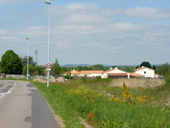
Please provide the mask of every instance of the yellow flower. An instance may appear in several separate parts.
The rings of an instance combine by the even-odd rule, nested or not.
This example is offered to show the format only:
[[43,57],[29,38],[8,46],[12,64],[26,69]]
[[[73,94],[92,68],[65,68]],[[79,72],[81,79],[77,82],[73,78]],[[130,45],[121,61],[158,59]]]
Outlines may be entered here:
[[121,101],[116,97],[114,97],[109,100],[116,102],[117,102]]

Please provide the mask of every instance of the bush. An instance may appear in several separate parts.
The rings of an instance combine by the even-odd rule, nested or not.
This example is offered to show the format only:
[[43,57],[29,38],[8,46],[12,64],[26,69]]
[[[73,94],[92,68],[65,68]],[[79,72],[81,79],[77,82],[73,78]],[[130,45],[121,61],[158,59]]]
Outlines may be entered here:
[[168,76],[167,75],[165,79],[166,85],[170,85],[170,75],[169,75]]
[[71,76],[71,74],[68,74],[63,77],[66,79],[73,79],[75,77]]
[[87,81],[87,76],[85,76],[81,77],[81,79],[82,83],[86,83]]

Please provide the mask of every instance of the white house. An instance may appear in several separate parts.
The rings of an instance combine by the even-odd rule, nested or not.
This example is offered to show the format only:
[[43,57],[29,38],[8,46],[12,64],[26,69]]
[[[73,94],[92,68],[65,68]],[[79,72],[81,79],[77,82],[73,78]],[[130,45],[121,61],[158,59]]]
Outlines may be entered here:
[[116,67],[114,69],[110,68],[111,69],[106,71],[100,70],[88,70],[90,71],[86,70],[78,71],[74,70],[70,71],[71,76],[84,77],[82,76],[92,77],[96,77],[100,76],[102,78],[109,78],[107,77],[112,78],[131,78],[140,77],[144,77],[144,75],[137,73],[130,73],[120,70]]
[[145,76],[145,78],[155,78],[155,70],[147,67],[142,66],[142,67],[135,70],[135,72],[136,74],[140,74]]
[[110,70],[105,71],[101,70],[94,70],[86,71],[88,70],[79,71],[73,70],[69,72],[72,76],[83,77],[83,76],[92,77],[96,77],[100,76],[102,78],[129,78],[141,77],[142,79],[142,77],[149,78],[158,78],[159,76],[159,74],[155,74],[155,70],[147,67],[142,66],[142,67],[135,70],[135,72],[131,73],[123,71],[118,69],[117,67],[113,69],[111,67]]

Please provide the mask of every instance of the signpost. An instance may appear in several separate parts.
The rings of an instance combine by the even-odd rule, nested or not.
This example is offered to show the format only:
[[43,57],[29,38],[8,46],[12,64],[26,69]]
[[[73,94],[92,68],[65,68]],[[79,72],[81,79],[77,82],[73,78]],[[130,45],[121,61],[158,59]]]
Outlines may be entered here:
[[50,6],[51,2],[47,0],[44,2],[49,5],[49,17],[48,30],[48,63],[46,64],[47,72],[47,87],[49,87],[50,75],[51,64],[50,63],[50,45],[49,47],[50,39]]
[[46,69],[49,70],[51,69],[51,63],[47,63],[46,65]]

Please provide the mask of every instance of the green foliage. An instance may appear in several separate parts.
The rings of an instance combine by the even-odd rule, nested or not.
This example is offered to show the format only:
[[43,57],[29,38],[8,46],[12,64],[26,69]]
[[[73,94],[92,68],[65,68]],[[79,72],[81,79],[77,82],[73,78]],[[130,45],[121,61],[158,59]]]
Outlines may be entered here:
[[6,51],[4,55],[2,56],[1,61],[1,70],[2,70],[1,72],[8,74],[21,74],[22,72],[22,64],[21,60],[16,53],[11,50],[7,50],[9,51]]
[[97,80],[101,80],[101,76],[97,76],[96,78]]
[[[32,56],[29,56],[29,64],[31,64],[34,68],[36,65],[36,61],[35,63]],[[21,57],[22,64],[24,68],[25,65],[27,65],[27,56],[23,57],[24,58]]]
[[168,63],[166,63],[160,66],[157,66],[156,73],[157,73],[161,75],[166,76],[170,75],[170,64]]
[[61,74],[65,72],[67,72],[73,69],[69,67],[60,67],[60,70]]
[[103,65],[97,64],[92,66],[93,70],[103,70],[104,69]]
[[75,68],[74,69],[79,71],[84,70],[93,70],[92,67],[84,66],[78,66]]
[[157,69],[155,68],[157,68],[154,64],[152,68],[155,70]]
[[[33,66],[34,65],[29,64],[29,73],[30,75],[34,75],[35,69]],[[26,75],[27,73],[27,66],[26,64],[23,68],[23,70],[22,74]]]
[[73,79],[75,77],[71,76],[71,74],[67,74],[63,77],[66,79]]
[[44,75],[44,68],[42,66],[36,65],[35,69],[35,73],[33,74],[38,75]]
[[52,64],[51,71],[52,75],[59,75],[60,73],[60,69],[61,69],[57,59],[56,59],[54,63]]
[[81,77],[81,79],[82,83],[86,83],[87,81],[87,76],[85,76]]
[[55,113],[60,115],[64,121],[67,127],[71,128],[74,127],[81,128],[83,127],[78,119],[80,116],[85,119],[96,128],[120,128],[118,127],[125,128],[158,128],[166,128],[170,127],[170,111],[169,107],[165,107],[166,99],[168,98],[167,95],[169,95],[169,88],[161,89],[163,87],[155,88],[135,88],[130,93],[136,97],[142,94],[146,94],[154,97],[154,99],[150,102],[143,103],[139,104],[134,104],[114,102],[109,99],[114,95],[120,97],[122,94],[122,88],[116,87],[110,87],[108,82],[105,82],[101,80],[102,84],[96,81],[96,84],[94,81],[96,80],[87,80],[86,85],[79,80],[72,80],[69,82],[61,85],[57,84],[53,84],[47,89],[46,84],[35,83],[47,99],[47,100],[55,111]]
[[134,72],[135,68],[136,67],[130,66],[128,67],[119,67],[119,69],[127,72]]
[[166,85],[170,86],[170,74],[166,76],[165,79]]
[[145,67],[152,68],[151,64],[149,62],[145,61],[141,63],[140,66],[140,67],[144,66]]
[[0,73],[1,71],[1,60],[0,62]]

